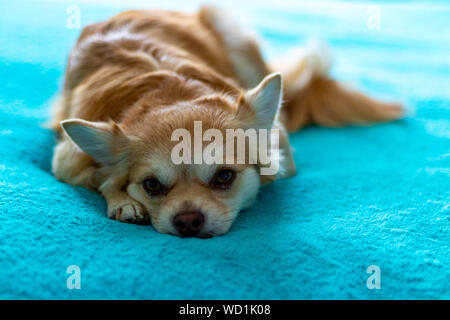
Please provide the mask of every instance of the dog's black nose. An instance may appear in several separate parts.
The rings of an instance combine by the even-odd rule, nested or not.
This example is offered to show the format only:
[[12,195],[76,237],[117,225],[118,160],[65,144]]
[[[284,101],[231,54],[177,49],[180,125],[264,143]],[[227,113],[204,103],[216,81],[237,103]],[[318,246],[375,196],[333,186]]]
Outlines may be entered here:
[[190,237],[197,236],[203,228],[205,219],[203,214],[199,212],[183,212],[176,215],[173,220],[173,224],[175,228],[181,236],[186,237]]

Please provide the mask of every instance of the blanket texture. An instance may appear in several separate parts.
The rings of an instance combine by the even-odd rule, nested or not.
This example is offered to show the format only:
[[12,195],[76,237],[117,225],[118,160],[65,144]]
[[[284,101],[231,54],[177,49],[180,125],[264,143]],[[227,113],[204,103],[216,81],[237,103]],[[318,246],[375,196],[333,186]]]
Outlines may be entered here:
[[[291,136],[299,171],[295,178],[279,181],[262,189],[257,202],[250,211],[241,213],[229,234],[211,239],[181,238],[157,233],[152,227],[126,224],[106,219],[104,198],[94,192],[59,182],[52,177],[50,164],[55,140],[54,134],[42,125],[50,118],[50,100],[60,88],[68,52],[79,34],[74,16],[79,8],[81,26],[104,19],[124,9],[157,7],[194,10],[198,1],[106,1],[16,1],[0,0],[0,298],[13,299],[307,299],[379,299],[450,298],[450,89],[450,7],[447,2],[379,2],[374,7],[371,3],[297,2],[238,1],[232,6],[262,37],[266,57],[273,58],[313,36],[329,42],[334,56],[334,76],[379,98],[403,101],[411,112],[405,120],[365,127],[329,128],[309,127]],[[68,290],[66,282],[69,265],[79,266],[81,273],[81,290]],[[370,264],[378,266],[381,273],[381,289],[369,290],[366,283]]]

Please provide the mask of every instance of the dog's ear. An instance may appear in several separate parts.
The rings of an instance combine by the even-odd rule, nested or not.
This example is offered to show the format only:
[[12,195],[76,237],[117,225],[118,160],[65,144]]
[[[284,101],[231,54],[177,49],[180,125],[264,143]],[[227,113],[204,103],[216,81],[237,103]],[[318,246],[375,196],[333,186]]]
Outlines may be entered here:
[[61,126],[74,143],[82,150],[92,157],[98,162],[102,164],[111,164],[115,162],[116,154],[118,147],[118,142],[125,140],[125,135],[119,126],[113,122],[92,122],[79,119],[69,119],[60,122]]
[[272,127],[276,114],[281,106],[282,98],[282,80],[281,73],[272,73],[264,78],[256,87],[246,92],[243,103],[240,104],[238,111],[238,117],[242,120],[246,121],[249,125],[249,127],[256,128],[263,128],[268,129]]

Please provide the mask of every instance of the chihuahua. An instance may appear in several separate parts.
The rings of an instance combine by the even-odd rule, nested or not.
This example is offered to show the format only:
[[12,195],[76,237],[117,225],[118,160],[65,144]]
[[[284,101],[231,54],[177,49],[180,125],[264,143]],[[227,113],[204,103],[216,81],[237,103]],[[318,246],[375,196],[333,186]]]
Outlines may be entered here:
[[[52,170],[56,178],[72,185],[98,190],[107,200],[107,216],[118,221],[140,224],[152,224],[157,231],[184,237],[206,238],[227,233],[239,212],[253,203],[262,184],[294,175],[296,171],[287,134],[310,124],[336,126],[394,120],[402,116],[403,108],[400,104],[380,102],[345,87],[328,77],[329,61],[326,48],[316,45],[306,46],[278,63],[268,63],[264,60],[254,36],[217,8],[207,6],[194,13],[152,10],[124,12],[106,21],[85,27],[71,52],[68,60],[63,91],[56,103],[52,126],[59,136],[52,162]],[[201,123],[200,134],[212,129],[225,135],[229,129],[277,130],[277,143],[268,145],[278,147],[279,170],[271,174],[261,174],[263,166],[260,161],[235,161],[190,163],[173,161],[173,150],[177,143],[172,137],[178,128],[194,135],[196,123]],[[223,147],[219,157],[236,159],[231,150]]]

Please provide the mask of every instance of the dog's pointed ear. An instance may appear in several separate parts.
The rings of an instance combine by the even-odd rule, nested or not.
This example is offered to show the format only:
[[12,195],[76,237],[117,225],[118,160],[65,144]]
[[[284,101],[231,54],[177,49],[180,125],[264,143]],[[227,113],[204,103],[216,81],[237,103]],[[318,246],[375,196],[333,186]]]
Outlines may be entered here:
[[70,119],[59,122],[64,130],[71,139],[81,150],[85,152],[101,164],[110,164],[114,162],[116,149],[118,140],[125,137],[120,127],[115,122],[92,122],[79,119]]
[[268,129],[272,127],[276,115],[282,103],[282,80],[281,73],[272,73],[264,78],[255,88],[247,91],[244,97],[244,102],[239,106],[238,113],[239,117],[251,122],[251,127],[256,128],[264,128]]

